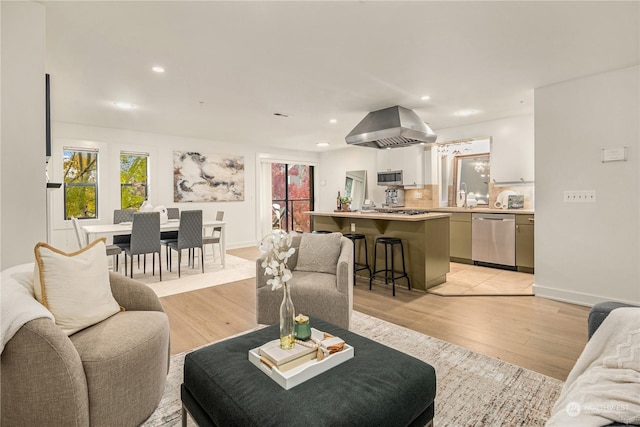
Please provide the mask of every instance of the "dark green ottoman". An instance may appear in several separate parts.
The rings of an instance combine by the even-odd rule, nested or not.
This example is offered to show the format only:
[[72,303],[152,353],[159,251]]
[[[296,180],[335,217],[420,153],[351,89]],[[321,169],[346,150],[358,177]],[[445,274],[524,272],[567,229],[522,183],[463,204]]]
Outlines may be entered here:
[[423,426],[431,424],[434,414],[434,401],[436,390],[436,375],[433,367],[417,359],[346,330],[312,317],[311,326],[338,336],[354,347],[355,357],[289,390],[283,389],[248,360],[248,351],[278,337],[279,327],[275,325],[196,350],[185,357],[184,370],[184,381],[181,387],[181,396],[183,404],[183,426],[186,425],[186,410],[200,426],[351,426]]

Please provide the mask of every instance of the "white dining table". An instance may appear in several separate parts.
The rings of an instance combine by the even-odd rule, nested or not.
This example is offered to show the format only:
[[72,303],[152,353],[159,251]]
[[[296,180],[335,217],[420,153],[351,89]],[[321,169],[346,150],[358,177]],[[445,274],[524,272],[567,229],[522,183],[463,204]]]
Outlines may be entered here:
[[[102,237],[112,237],[116,235],[120,235],[131,234],[132,230],[132,222],[122,222],[124,223],[113,224],[85,225],[81,227],[85,234],[87,244],[96,239]],[[217,220],[203,220],[203,233],[211,228],[220,227],[221,229],[220,241],[221,247],[221,263],[224,269],[225,263],[226,241],[226,222]],[[160,231],[177,231],[179,228],[179,219],[170,220],[165,223],[160,224]]]

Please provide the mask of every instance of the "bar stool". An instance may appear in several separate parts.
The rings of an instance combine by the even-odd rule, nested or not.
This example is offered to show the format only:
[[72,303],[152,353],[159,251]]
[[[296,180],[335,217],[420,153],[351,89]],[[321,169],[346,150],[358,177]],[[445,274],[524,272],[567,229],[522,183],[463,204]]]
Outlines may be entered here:
[[[368,270],[370,278],[372,273],[372,272],[368,263],[368,251],[365,234],[354,234],[350,233],[348,234],[344,234],[343,236],[349,239],[353,242],[354,250],[354,260],[353,281],[354,287],[356,284],[356,272],[362,270]],[[358,248],[357,242],[360,241],[364,244],[365,259],[363,263],[358,262],[357,250]]]
[[[395,288],[396,280],[402,278],[406,278],[409,290],[411,290],[410,280],[406,271],[403,245],[401,239],[390,237],[378,237],[375,242],[374,249],[374,270],[370,278],[370,291],[372,288],[372,282],[374,277],[379,273],[384,273],[385,283],[386,285],[391,279],[393,296],[395,296]],[[377,258],[377,248],[378,244],[384,245],[385,255],[385,265],[383,270],[376,270]],[[402,259],[402,274],[396,276],[396,273],[400,273],[400,271],[395,271],[394,258],[394,249],[396,246],[400,247]],[[390,253],[390,260],[391,268],[389,268],[389,251]]]

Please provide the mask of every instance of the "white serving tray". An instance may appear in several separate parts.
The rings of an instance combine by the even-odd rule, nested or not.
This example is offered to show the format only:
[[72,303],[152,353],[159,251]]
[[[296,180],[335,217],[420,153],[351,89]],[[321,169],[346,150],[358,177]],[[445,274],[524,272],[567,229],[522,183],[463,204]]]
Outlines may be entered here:
[[344,348],[342,351],[329,355],[319,362],[315,359],[309,361],[297,367],[291,369],[285,372],[281,372],[277,367],[270,368],[260,360],[259,347],[250,350],[248,355],[249,361],[273,380],[286,390],[290,389],[354,357],[354,348],[345,343]]

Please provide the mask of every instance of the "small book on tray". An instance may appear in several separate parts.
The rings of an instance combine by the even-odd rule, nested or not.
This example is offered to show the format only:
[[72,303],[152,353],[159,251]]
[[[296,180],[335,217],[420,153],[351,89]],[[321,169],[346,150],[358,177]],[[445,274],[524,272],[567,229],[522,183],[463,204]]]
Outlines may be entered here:
[[303,361],[312,360],[316,354],[316,349],[296,344],[293,349],[288,350],[280,349],[280,340],[275,340],[263,345],[259,350],[260,356],[265,358],[274,365],[280,368],[280,367],[297,359],[303,358]]

